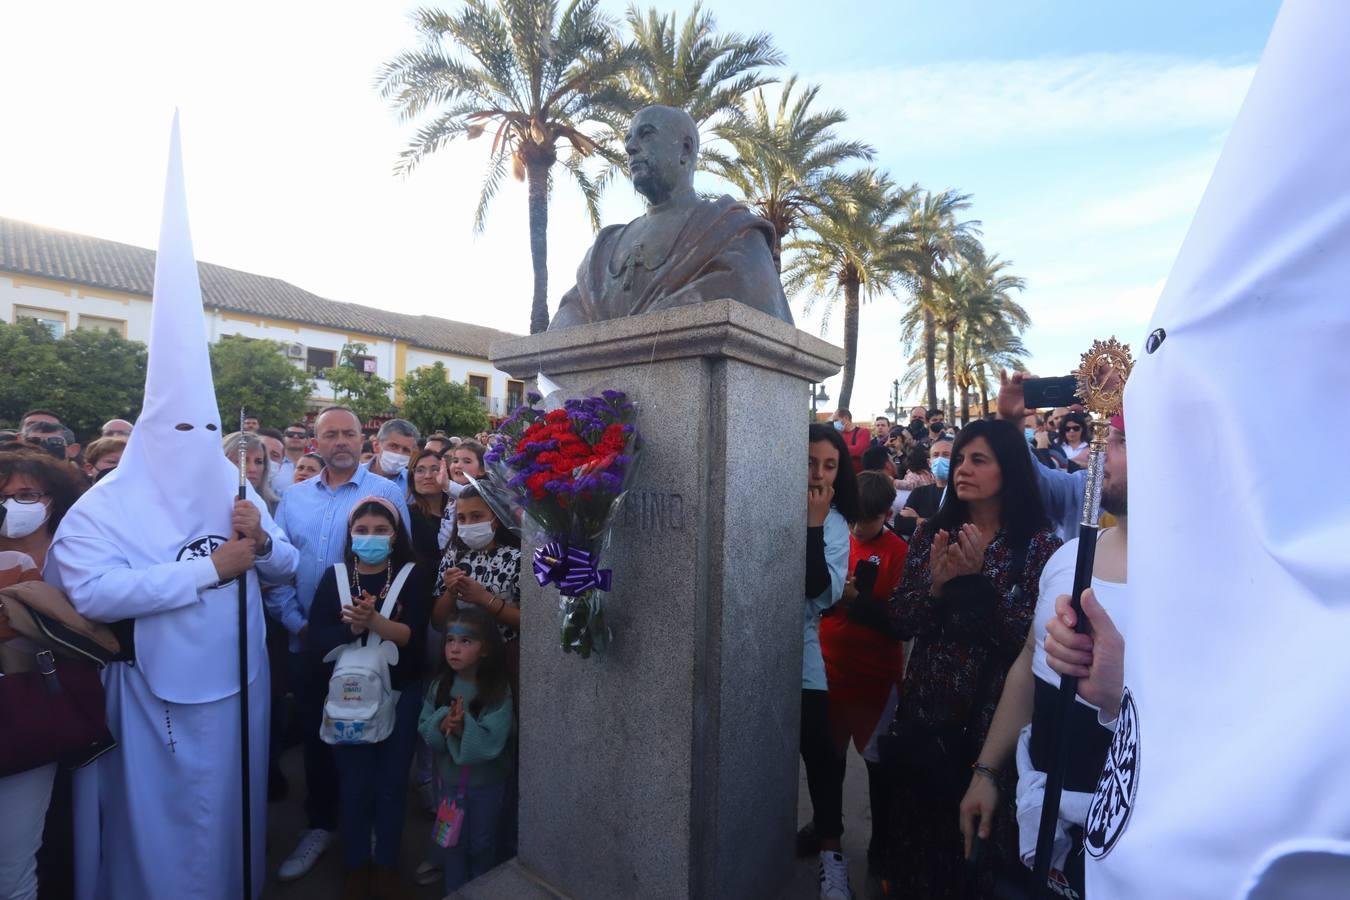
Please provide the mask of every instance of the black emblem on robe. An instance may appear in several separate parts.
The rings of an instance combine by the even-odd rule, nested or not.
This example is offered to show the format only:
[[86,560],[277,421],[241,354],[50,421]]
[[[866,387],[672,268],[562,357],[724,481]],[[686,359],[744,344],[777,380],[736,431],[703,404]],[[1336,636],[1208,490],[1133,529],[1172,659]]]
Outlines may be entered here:
[[1095,859],[1101,859],[1107,856],[1115,846],[1128,824],[1137,793],[1139,773],[1139,726],[1137,710],[1130,691],[1126,688],[1123,694],[1116,732],[1109,749],[1105,767],[1086,817],[1084,840],[1086,853]]
[[[216,535],[209,535],[193,539],[182,547],[176,557],[178,561],[194,559],[209,558],[222,545],[228,541],[227,537]],[[216,587],[225,587],[235,583],[236,578],[228,581],[218,583]]]

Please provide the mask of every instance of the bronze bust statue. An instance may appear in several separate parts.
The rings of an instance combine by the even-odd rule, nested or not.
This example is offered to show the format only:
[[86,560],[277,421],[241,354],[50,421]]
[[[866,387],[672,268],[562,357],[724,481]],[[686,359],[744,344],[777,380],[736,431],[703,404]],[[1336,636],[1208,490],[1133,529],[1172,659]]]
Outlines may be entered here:
[[653,105],[638,112],[632,120],[625,143],[630,179],[649,204],[647,213],[626,225],[602,228],[579,268],[576,285],[563,296],[549,330],[646,313],[709,300],[734,299],[789,323],[793,321],[772,256],[773,228],[766,220],[726,195],[716,200],[701,199],[692,187],[699,141],[697,126],[685,110]]

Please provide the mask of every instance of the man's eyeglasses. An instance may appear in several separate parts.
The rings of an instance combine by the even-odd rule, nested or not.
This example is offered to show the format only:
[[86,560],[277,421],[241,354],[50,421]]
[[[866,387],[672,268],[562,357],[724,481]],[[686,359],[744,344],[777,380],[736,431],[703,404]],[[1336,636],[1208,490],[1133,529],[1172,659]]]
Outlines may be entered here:
[[64,437],[58,436],[53,436],[42,438],[31,436],[26,440],[32,444],[44,447],[50,450],[64,450],[67,445]]
[[285,433],[285,437],[289,439],[303,439],[307,438],[307,434],[303,432],[293,432],[289,431]]
[[0,503],[13,499],[20,504],[29,505],[40,502],[45,497],[49,495],[45,492],[29,489],[24,489],[11,494],[0,494]]

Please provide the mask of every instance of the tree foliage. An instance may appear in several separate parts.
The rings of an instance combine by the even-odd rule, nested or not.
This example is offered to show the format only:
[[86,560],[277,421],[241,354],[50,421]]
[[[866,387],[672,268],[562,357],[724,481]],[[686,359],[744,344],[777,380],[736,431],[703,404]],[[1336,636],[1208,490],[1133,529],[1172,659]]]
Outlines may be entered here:
[[737,33],[717,34],[714,16],[695,3],[682,25],[677,24],[676,13],[663,14],[654,7],[644,12],[632,4],[625,17],[641,59],[623,73],[610,105],[625,118],[650,105],[662,105],[685,109],[699,126],[722,113],[738,111],[741,100],[749,92],[777,80],[762,69],[781,66],[785,60],[767,32],[746,36]]
[[236,430],[241,406],[265,425],[280,428],[303,417],[308,399],[314,390],[314,382],[307,373],[286,360],[284,345],[279,342],[234,336],[227,336],[209,347],[214,386],[222,423],[226,433]]
[[838,405],[846,408],[851,402],[856,370],[860,303],[885,293],[894,294],[908,269],[914,265],[911,236],[898,219],[909,203],[914,190],[896,186],[886,174],[867,169],[846,179],[837,179],[805,220],[809,233],[786,244],[789,262],[784,272],[784,288],[793,296],[810,287],[804,309],[808,314],[817,299],[825,299],[826,307],[822,319],[823,330],[838,300],[844,300],[844,339],[845,361]]
[[927,192],[918,193],[912,200],[907,215],[907,228],[913,234],[917,261],[910,273],[913,301],[923,317],[923,339],[925,358],[926,402],[930,410],[938,408],[937,381],[937,365],[938,317],[942,311],[942,304],[936,293],[939,281],[963,260],[971,259],[984,252],[979,240],[981,223],[977,220],[965,220],[960,217],[970,206],[970,195],[948,190],[939,193]]
[[762,89],[742,98],[740,114],[717,127],[717,137],[734,153],[708,147],[703,154],[705,168],[727,182],[774,226],[776,235],[775,260],[780,261],[782,243],[808,215],[819,212],[832,183],[841,176],[840,167],[846,163],[872,160],[875,151],[864,143],[840,139],[835,129],[848,118],[841,109],[811,109],[820,86],[809,86],[794,96],[796,77],[784,83],[775,112],[771,112]]
[[82,441],[96,434],[102,423],[112,418],[136,419],[143,399],[147,359],[145,344],[126,340],[116,333],[79,329],[57,340],[37,321],[22,320],[15,324],[0,323],[0,420],[17,426],[24,411],[37,407],[51,409]]
[[[594,230],[599,228],[599,189],[581,167],[582,160],[599,153],[614,162],[617,152],[602,145],[592,131],[600,125],[605,109],[596,98],[638,58],[635,49],[618,41],[613,22],[600,11],[598,0],[573,0],[562,9],[556,0],[469,0],[455,14],[425,7],[412,15],[421,40],[419,48],[399,54],[381,68],[375,86],[408,123],[429,117],[400,156],[394,171],[403,175],[455,138],[475,139],[492,133],[489,162],[474,220],[475,230],[483,230],[489,206],[508,170],[517,181],[529,181],[530,246],[535,278],[531,315],[531,333],[547,328],[547,215],[553,165],[561,161],[583,194]],[[560,158],[560,144],[570,149]]]
[[471,435],[486,430],[489,424],[486,409],[467,385],[450,381],[444,364],[438,361],[431,366],[419,369],[408,374],[397,383],[403,397],[399,408],[400,416],[412,422],[424,436],[440,429],[451,435]]
[[376,375],[357,371],[358,358],[367,354],[368,346],[360,342],[345,343],[339,355],[338,366],[323,370],[323,378],[328,381],[334,393],[335,400],[338,404],[350,407],[363,422],[378,416],[387,414],[393,409],[390,395],[391,383]]

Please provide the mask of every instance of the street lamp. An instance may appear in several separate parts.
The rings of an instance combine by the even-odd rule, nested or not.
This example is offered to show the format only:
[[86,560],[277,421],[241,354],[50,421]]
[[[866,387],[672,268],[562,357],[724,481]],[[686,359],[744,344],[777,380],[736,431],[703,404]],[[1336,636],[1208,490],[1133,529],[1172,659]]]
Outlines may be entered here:
[[813,420],[817,416],[818,412],[817,404],[824,404],[829,402],[830,398],[823,384],[819,385],[817,390],[817,385],[813,384],[811,396]]

